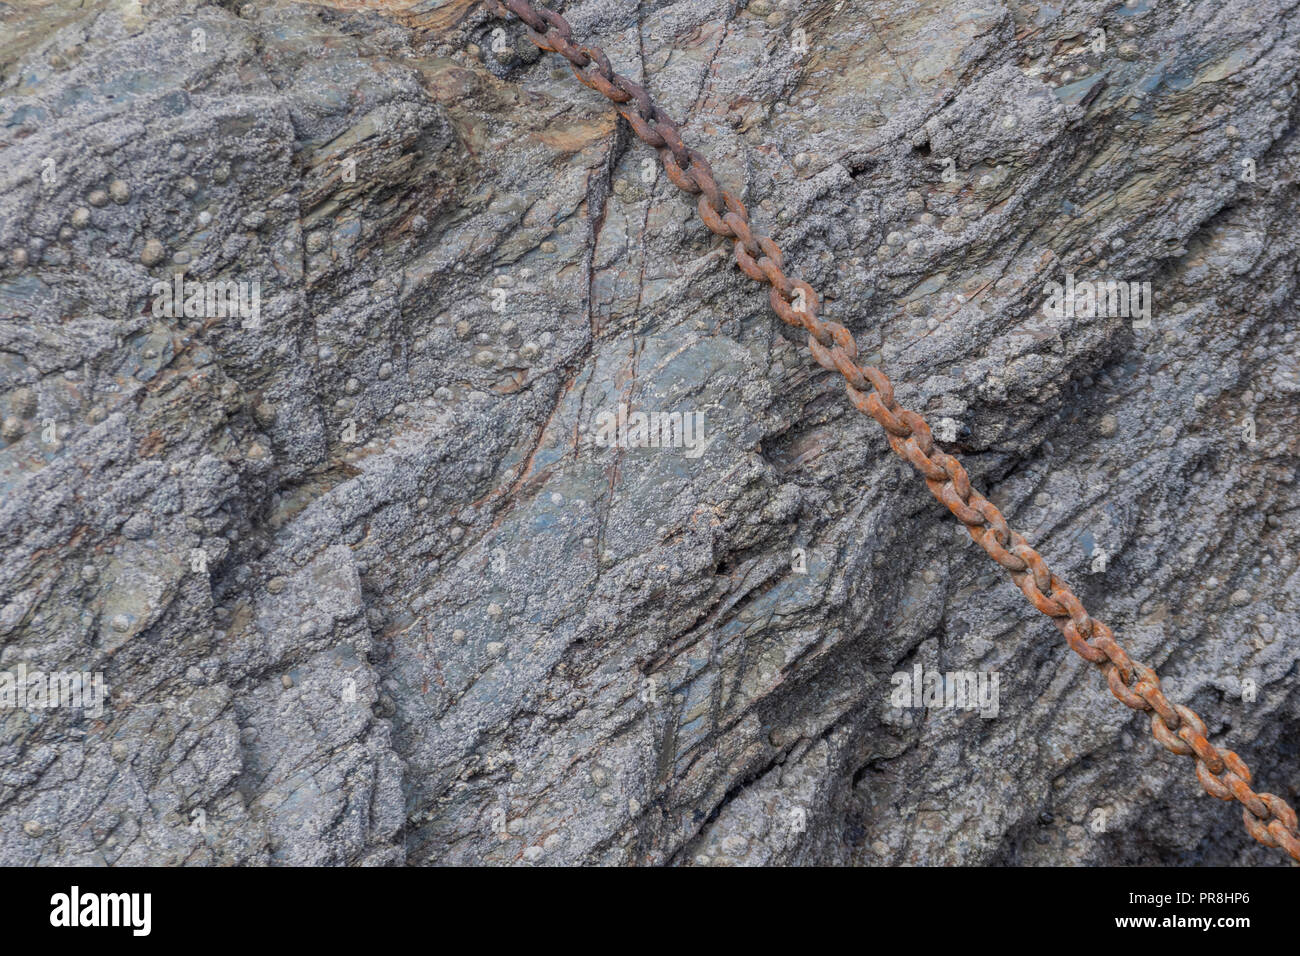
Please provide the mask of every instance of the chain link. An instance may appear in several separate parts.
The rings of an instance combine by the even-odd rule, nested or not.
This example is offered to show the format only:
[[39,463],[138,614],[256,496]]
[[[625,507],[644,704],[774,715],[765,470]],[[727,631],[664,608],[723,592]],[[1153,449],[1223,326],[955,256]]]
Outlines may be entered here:
[[680,190],[697,196],[698,215],[713,234],[732,240],[736,266],[750,278],[768,285],[770,306],[781,320],[808,333],[808,347],[816,363],[843,376],[850,402],[882,426],[892,450],[918,470],[932,494],[964,525],[975,542],[1005,570],[1029,601],[1061,630],[1072,650],[1099,668],[1116,698],[1131,709],[1150,713],[1152,736],[1172,753],[1194,757],[1196,774],[1205,791],[1218,799],[1242,803],[1245,828],[1260,844],[1283,849],[1300,862],[1300,831],[1295,810],[1279,796],[1252,791],[1250,770],[1234,751],[1218,749],[1208,741],[1206,724],[1188,707],[1167,701],[1155,671],[1130,657],[1115,640],[1110,627],[1089,615],[1078,598],[987,498],[973,488],[962,463],[936,446],[929,426],[920,415],[897,404],[891,382],[879,368],[859,364],[857,344],[845,325],[818,318],[819,298],[810,285],[786,274],[781,251],[772,239],[752,228],[745,204],[718,185],[706,157],[683,144],[677,124],[653,102],[643,87],[614,71],[606,55],[597,47],[574,44],[570,24],[559,14],[525,0],[503,0],[496,6],[523,21],[535,46],[565,57],[579,81],[607,97],[641,140],[656,150],[668,177]]

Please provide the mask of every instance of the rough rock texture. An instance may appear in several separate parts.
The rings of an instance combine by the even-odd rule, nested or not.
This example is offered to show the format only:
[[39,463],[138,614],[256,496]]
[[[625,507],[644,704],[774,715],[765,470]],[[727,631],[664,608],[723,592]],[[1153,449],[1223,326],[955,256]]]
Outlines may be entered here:
[[[817,368],[607,104],[508,24],[468,1],[309,4],[0,2],[0,667],[104,672],[110,698],[98,719],[76,708],[0,710],[0,863],[978,864],[1287,862],[1247,837],[1238,810],[1200,794],[1190,761],[1166,753],[890,452],[876,424],[849,408],[838,378]],[[949,426],[971,474],[1103,621],[1252,766],[1259,786],[1294,800],[1299,775],[1296,266],[1300,6],[1286,0],[1078,0],[1053,7],[1015,0],[588,1],[566,7],[574,28],[647,86],[815,288],[898,383],[900,401]],[[999,714],[891,707],[891,674],[924,670],[997,672]],[[602,446],[596,421],[622,402],[639,409],[704,413],[704,452]],[[1044,314],[1045,286],[1076,278],[1151,282],[1152,321]],[[259,317],[157,315],[155,283],[188,280],[259,282]]]

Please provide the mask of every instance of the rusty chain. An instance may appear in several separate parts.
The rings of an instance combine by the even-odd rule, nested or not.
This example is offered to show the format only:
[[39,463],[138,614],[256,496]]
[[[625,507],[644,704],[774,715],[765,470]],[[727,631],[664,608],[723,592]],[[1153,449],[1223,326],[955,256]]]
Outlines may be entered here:
[[1206,724],[1189,707],[1168,702],[1153,669],[1131,658],[1115,640],[1110,627],[1089,615],[1078,598],[1019,533],[1011,530],[1001,512],[972,485],[962,463],[937,447],[924,417],[897,404],[890,379],[877,367],[857,364],[857,344],[846,326],[817,317],[819,299],[809,284],[787,276],[780,249],[772,239],[752,228],[745,204],[717,184],[707,158],[684,144],[677,126],[640,85],[614,71],[605,53],[596,46],[574,44],[570,24],[559,14],[525,0],[499,0],[498,13],[511,13],[524,23],[535,46],[568,59],[577,80],[607,97],[641,140],[656,150],[669,179],[682,191],[698,196],[698,215],[713,234],[733,241],[736,264],[749,278],[770,285],[769,304],[783,322],[807,331],[811,355],[824,368],[842,374],[851,404],[880,423],[894,452],[919,471],[931,493],[965,525],[972,538],[1005,570],[1031,603],[1062,631],[1071,648],[1102,671],[1114,696],[1133,710],[1150,712],[1153,737],[1172,753],[1194,757],[1197,777],[1205,791],[1220,800],[1241,802],[1246,830],[1262,845],[1281,848],[1300,862],[1300,831],[1295,810],[1279,796],[1252,791],[1250,770],[1234,751],[1218,749],[1208,741]]

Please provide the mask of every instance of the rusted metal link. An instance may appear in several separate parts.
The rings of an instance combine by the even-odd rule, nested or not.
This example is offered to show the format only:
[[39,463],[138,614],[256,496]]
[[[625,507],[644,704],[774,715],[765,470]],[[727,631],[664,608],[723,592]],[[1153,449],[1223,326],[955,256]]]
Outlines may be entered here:
[[960,461],[936,447],[929,427],[922,416],[897,404],[890,381],[879,368],[857,364],[858,349],[851,333],[842,323],[818,319],[819,298],[807,282],[787,276],[777,243],[752,227],[746,206],[731,193],[719,189],[707,160],[682,142],[677,124],[655,104],[642,86],[616,73],[599,47],[573,45],[571,27],[561,15],[525,0],[501,0],[500,6],[523,22],[537,47],[565,56],[580,81],[610,99],[638,138],[657,151],[669,180],[681,190],[700,197],[696,205],[703,224],[715,235],[732,241],[737,267],[750,278],[770,286],[769,302],[780,320],[807,331],[809,349],[818,365],[842,375],[851,404],[882,426],[892,450],[920,473],[934,497],[966,526],[973,540],[1007,572],[1029,601],[1061,630],[1072,650],[1101,670],[1114,696],[1131,709],[1151,713],[1152,736],[1172,753],[1194,757],[1197,777],[1205,791],[1216,798],[1240,802],[1247,832],[1263,845],[1280,848],[1300,862],[1300,831],[1294,809],[1279,796],[1252,791],[1250,770],[1233,751],[1220,750],[1208,741],[1206,724],[1188,707],[1167,701],[1154,670],[1130,658],[1104,623],[1091,617],[1071,589],[1048,568],[1043,558],[1021,535],[1011,530],[1001,512],[972,486]]

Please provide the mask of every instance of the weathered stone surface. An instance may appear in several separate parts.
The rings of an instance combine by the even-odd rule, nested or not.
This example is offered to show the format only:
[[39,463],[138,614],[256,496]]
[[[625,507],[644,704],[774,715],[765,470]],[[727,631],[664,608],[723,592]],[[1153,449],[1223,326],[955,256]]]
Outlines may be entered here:
[[[70,708],[0,710],[0,861],[7,863],[1219,863],[1284,864],[1245,835],[1238,811],[1201,795],[1189,761],[1166,754],[931,498],[790,334],[604,101],[477,3],[54,3],[0,7],[0,670],[103,672],[110,693],[101,716]],[[973,476],[1102,620],[1253,767],[1258,785],[1292,799],[1300,779],[1297,613],[1297,162],[1295,120],[1300,21],[1278,0],[1241,7],[1203,0],[846,3],[591,0],[564,13],[655,95],[861,343],[893,377],[903,403],[948,426]],[[997,672],[999,713],[891,708],[892,674],[924,670]],[[1044,313],[1045,284],[1077,280],[1150,282],[1152,321]],[[705,440],[695,449],[606,447],[599,419],[623,403],[641,411],[703,412]],[[257,314],[158,314],[159,297],[180,271],[191,281],[257,283]]]

